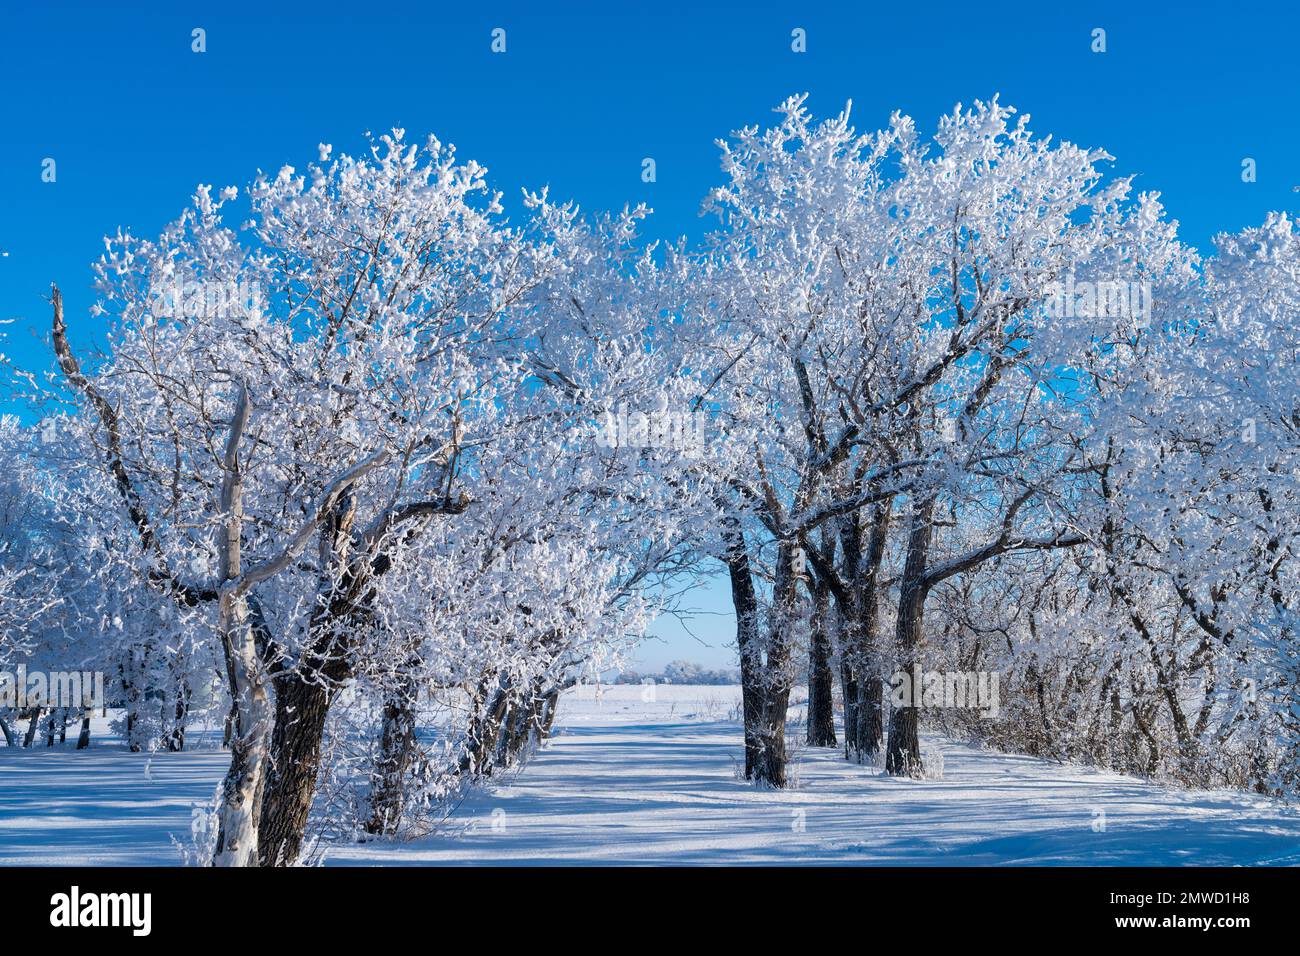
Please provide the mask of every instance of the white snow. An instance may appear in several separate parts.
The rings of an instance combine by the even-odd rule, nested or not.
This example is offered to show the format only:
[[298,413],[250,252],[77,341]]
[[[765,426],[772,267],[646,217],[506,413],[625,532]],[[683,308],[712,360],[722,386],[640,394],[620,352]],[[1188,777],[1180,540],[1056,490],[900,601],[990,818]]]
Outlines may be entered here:
[[[1181,791],[1122,775],[981,750],[928,737],[926,745],[942,754],[943,780],[899,780],[845,761],[838,751],[799,746],[801,727],[790,727],[796,787],[782,792],[757,789],[736,773],[741,756],[736,687],[658,686],[649,702],[644,687],[579,687],[564,698],[558,735],[521,770],[465,799],[438,834],[412,842],[381,841],[328,848],[327,864],[863,864],[1300,865],[1300,812],[1274,800],[1230,791]],[[127,753],[98,728],[100,745],[82,753],[67,748],[0,749],[0,864],[173,864],[180,861],[170,836],[184,840],[189,834],[191,807],[207,803],[228,759],[222,751],[145,755]]]

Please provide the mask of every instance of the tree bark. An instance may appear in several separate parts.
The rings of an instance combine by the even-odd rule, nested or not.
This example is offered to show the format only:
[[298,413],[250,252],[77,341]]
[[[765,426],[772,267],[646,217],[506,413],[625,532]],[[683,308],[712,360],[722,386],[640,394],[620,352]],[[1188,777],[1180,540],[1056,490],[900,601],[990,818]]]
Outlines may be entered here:
[[220,867],[249,867],[258,863],[258,796],[262,786],[266,763],[270,705],[265,672],[252,620],[247,593],[237,582],[242,572],[243,479],[237,450],[250,414],[247,392],[240,389],[225,449],[221,505],[224,519],[220,556],[220,578],[223,584],[218,603],[218,633],[221,639],[234,718],[231,741],[231,762],[221,788],[217,814],[218,832],[212,865]]
[[[923,634],[924,608],[930,586],[926,574],[932,532],[933,498],[928,498],[913,505],[905,565],[900,590],[896,635],[899,669],[910,677],[918,664]],[[919,742],[919,708],[920,688],[912,687],[912,692],[902,706],[894,710],[891,718],[886,765],[888,774],[920,777],[923,771]]]
[[222,595],[219,617],[231,693],[236,699],[230,749],[231,763],[223,782],[218,809],[218,836],[213,863],[217,867],[241,867],[258,865],[258,795],[261,790],[267,761],[267,737],[271,714],[269,695],[245,600],[227,593]]
[[554,724],[558,708],[558,703],[560,695],[560,690],[554,690],[546,698],[544,715],[541,728],[542,734],[542,739],[547,739],[552,736]]
[[0,733],[2,733],[7,747],[12,748],[16,746],[16,741],[7,723],[1,715],[0,718]]
[[508,679],[492,686],[497,677],[483,679],[480,684],[467,735],[466,751],[461,760],[460,771],[475,776],[489,776],[494,766],[503,725],[508,715],[510,690]]
[[773,595],[773,605],[766,645],[766,659],[762,672],[762,695],[757,732],[758,752],[753,774],[754,780],[781,789],[787,785],[787,752],[785,730],[792,680],[791,666],[792,634],[798,579],[794,570],[794,546],[787,541],[778,547]]
[[135,677],[135,652],[133,647],[131,652],[131,668],[129,673],[126,664],[119,665],[119,673],[122,681],[125,713],[125,733],[128,750],[133,753],[141,752],[142,748],[137,733],[141,695],[139,684]]
[[762,665],[757,636],[758,622],[758,602],[743,534],[737,522],[733,520],[727,533],[728,549],[726,557],[737,624],[737,644],[741,671],[742,711],[744,734],[744,779],[752,779],[760,748],[758,732],[764,693],[761,679]]
[[175,690],[176,695],[171,729],[165,740],[166,749],[172,752],[180,752],[184,751],[186,728],[192,695],[192,691],[185,670],[185,659],[183,655],[178,657],[173,667]]
[[30,722],[24,739],[23,748],[30,748],[34,741],[39,724],[41,713],[41,708],[32,708],[30,712]]
[[844,714],[844,755],[846,759],[856,759],[860,749],[858,737],[860,725],[859,708],[861,694],[858,684],[862,670],[858,633],[860,625],[860,609],[863,599],[859,582],[861,563],[861,534],[859,513],[855,511],[844,516],[839,522],[839,530],[843,563],[842,578],[847,586],[836,593],[835,608],[837,625],[835,629],[840,665],[840,675]]
[[858,662],[857,681],[858,704],[856,711],[858,726],[855,736],[858,749],[856,755],[859,762],[873,762],[883,744],[885,711],[883,663],[879,641],[879,575],[887,542],[891,502],[882,502],[874,511],[866,550],[860,568],[857,604],[858,617],[854,632],[857,643],[855,658]]
[[837,745],[835,730],[833,703],[833,678],[831,668],[831,638],[829,632],[829,592],[825,586],[815,586],[814,591],[814,608],[811,621],[808,682],[807,727],[806,740],[809,746],[832,747]]
[[[364,622],[364,596],[369,586],[370,559],[363,557],[354,562],[350,554],[356,500],[349,485],[343,485],[328,507],[322,505],[318,536],[321,574],[317,602],[309,627],[312,641],[296,668],[275,674],[276,705],[264,789],[258,800],[259,858],[262,866],[292,866],[298,861],[306,831],[320,768],[325,726],[334,691],[352,675],[351,633]],[[353,471],[358,475],[365,473],[358,465]]]
[[77,750],[81,750],[88,749],[90,744],[91,730],[91,720],[92,712],[90,708],[83,709],[81,726],[76,747]]
[[547,714],[548,704],[554,695],[558,700],[558,692],[546,693],[541,680],[535,680],[528,697],[514,702],[512,718],[508,723],[508,733],[503,743],[503,758],[506,765],[513,765],[528,747],[539,744],[548,730]]
[[371,778],[371,816],[365,828],[367,832],[374,834],[391,834],[397,832],[405,807],[404,780],[415,748],[416,736],[415,713],[403,699],[385,703],[378,757]]
[[[844,754],[846,759],[855,756],[859,749],[859,741],[858,737],[860,721],[858,713],[859,701],[859,692],[852,668],[846,659],[842,657],[840,667],[840,675],[844,712]],[[840,619],[843,627],[844,617]]]
[[231,704],[224,718],[223,725],[223,732],[222,745],[223,749],[229,749],[233,738],[236,719],[236,704],[232,696]]
[[260,801],[258,831],[260,866],[292,866],[297,862],[305,834],[320,766],[322,745],[331,692],[321,683],[306,680],[295,671],[274,678],[276,703],[269,748],[266,785]]
[[500,749],[500,760],[503,766],[510,767],[514,765],[523,753],[531,737],[533,721],[537,715],[535,707],[535,698],[531,696],[524,698],[517,698],[513,700],[505,726]]

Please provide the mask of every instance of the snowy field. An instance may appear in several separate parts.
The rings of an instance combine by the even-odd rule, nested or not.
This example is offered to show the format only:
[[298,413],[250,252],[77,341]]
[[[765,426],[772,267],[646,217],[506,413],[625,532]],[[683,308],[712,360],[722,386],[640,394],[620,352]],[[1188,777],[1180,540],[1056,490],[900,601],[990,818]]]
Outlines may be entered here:
[[[325,864],[867,864],[1300,865],[1300,813],[1271,800],[1230,792],[1189,792],[1164,788],[1135,778],[990,752],[927,737],[926,748],[942,754],[943,779],[920,781],[897,779],[845,762],[837,751],[804,748],[792,726],[794,788],[784,792],[762,791],[739,779],[740,740],[737,687],[658,686],[648,702],[643,687],[580,687],[564,698],[556,736],[527,766],[464,800],[437,834],[414,842],[379,842],[328,848]],[[181,860],[172,842],[188,838],[192,807],[206,803],[229,760],[222,751],[145,755],[127,753],[98,726],[99,742],[90,751],[0,748],[0,865],[35,864],[171,865]]]

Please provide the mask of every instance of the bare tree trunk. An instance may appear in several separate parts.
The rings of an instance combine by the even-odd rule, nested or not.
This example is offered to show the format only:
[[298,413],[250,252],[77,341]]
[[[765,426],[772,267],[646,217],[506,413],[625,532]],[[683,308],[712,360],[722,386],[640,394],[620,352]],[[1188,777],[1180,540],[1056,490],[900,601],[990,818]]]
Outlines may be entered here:
[[863,598],[859,584],[861,561],[860,521],[859,513],[854,511],[840,519],[839,531],[843,561],[843,579],[847,586],[836,594],[835,606],[836,622],[836,645],[839,657],[841,686],[844,712],[844,755],[846,759],[855,759],[860,752],[859,735],[860,722],[859,712],[860,696],[859,683],[861,672],[859,629],[860,608]]
[[[212,865],[220,867],[244,867],[258,864],[258,799],[266,766],[267,740],[271,710],[265,671],[251,619],[248,596],[240,586],[223,588],[218,605],[218,632],[221,639],[234,715],[231,742],[231,764],[223,781],[218,808],[218,834]],[[222,582],[236,582],[241,576],[241,547],[243,516],[242,473],[237,449],[251,412],[246,391],[240,390],[225,449],[221,505],[225,524],[219,563]]]
[[737,623],[737,643],[740,662],[744,737],[744,777],[752,780],[760,748],[758,731],[764,696],[761,653],[758,647],[758,602],[743,533],[734,519],[728,532],[729,549],[726,557],[731,584],[734,609]]
[[222,745],[223,749],[229,749],[233,739],[236,717],[236,702],[232,696],[230,707],[228,709],[223,722],[223,734]]
[[806,739],[809,746],[826,747],[836,746],[833,704],[833,677],[831,669],[831,640],[829,632],[829,591],[823,584],[814,587],[814,608],[811,621],[808,682],[807,727]]
[[529,731],[529,719],[531,712],[531,702],[529,698],[516,696],[511,699],[506,719],[503,723],[497,758],[500,765],[507,768],[514,765],[523,751],[528,739]]
[[513,765],[531,744],[535,744],[541,740],[541,729],[546,698],[543,694],[540,681],[534,681],[528,696],[514,701],[511,716],[507,723],[506,732],[502,744],[502,761],[507,766]]
[[76,750],[81,750],[88,749],[90,744],[91,730],[91,720],[92,712],[91,708],[83,708],[81,727],[76,746]]
[[493,686],[494,676],[481,682],[467,735],[468,739],[465,753],[461,760],[461,771],[476,776],[487,776],[491,774],[496,758],[503,726],[508,714],[510,699],[510,686],[507,679]]
[[[859,692],[852,668],[841,651],[840,678],[844,712],[844,754],[847,759],[858,752],[858,728],[860,723],[858,714]],[[841,617],[841,633],[843,633],[843,617]]]
[[415,748],[416,736],[416,724],[414,710],[403,700],[395,700],[385,704],[378,758],[371,779],[371,816],[366,826],[367,832],[374,834],[391,834],[397,832],[405,807],[404,780]]
[[[908,548],[900,591],[896,636],[900,670],[909,676],[916,673],[923,633],[924,608],[929,588],[926,575],[931,536],[934,502],[932,498],[914,504],[909,533]],[[919,719],[918,700],[921,688],[911,687],[912,692],[903,705],[893,711],[890,727],[886,765],[887,772],[893,775],[920,777],[923,771],[919,742]]]
[[793,674],[791,652],[798,579],[793,569],[794,547],[786,541],[778,547],[776,573],[773,589],[773,606],[766,647],[766,659],[762,682],[763,692],[758,730],[759,752],[755,763],[753,776],[755,780],[777,788],[785,788],[787,781],[786,721]]
[[882,658],[879,641],[879,573],[882,566],[887,539],[891,504],[885,501],[876,507],[859,578],[855,635],[857,642],[856,659],[860,662],[857,678],[858,705],[856,709],[858,724],[856,739],[858,748],[857,757],[859,762],[872,762],[883,746],[885,709]]
[[11,748],[16,747],[15,739],[7,723],[1,715],[0,718],[0,733],[2,733],[7,747]]
[[[142,750],[136,731],[139,719],[138,715],[141,695],[139,685],[133,673],[129,673],[126,664],[119,664],[119,672],[123,687],[123,691],[125,715],[125,734],[128,750],[134,753]],[[132,665],[134,669],[134,649],[130,650]]]
[[305,835],[321,761],[322,745],[331,691],[319,681],[308,681],[295,671],[275,678],[275,713],[270,743],[266,785],[260,802],[258,831],[260,864],[264,866],[291,866],[297,862]]
[[172,725],[165,741],[166,749],[172,752],[180,752],[184,751],[186,728],[192,695],[192,691],[186,671],[186,661],[184,655],[180,653],[171,668],[174,676],[175,700]]
[[857,708],[858,730],[856,737],[858,746],[857,759],[859,763],[870,763],[874,761],[884,743],[885,716],[886,712],[883,677],[879,671],[880,663],[873,660],[874,670],[867,673],[857,687],[859,699]]
[[328,509],[322,508],[318,535],[321,573],[317,603],[310,626],[313,642],[296,669],[275,676],[276,704],[265,790],[259,806],[260,859],[263,866],[292,866],[297,862],[303,844],[320,771],[327,716],[336,689],[352,675],[351,635],[365,621],[365,595],[370,587],[370,561],[351,562],[352,525],[356,515],[356,500],[349,485],[343,487]]
[[232,762],[223,782],[218,812],[218,837],[213,863],[220,867],[242,867],[258,865],[258,796],[261,790],[267,761],[267,739],[271,716],[271,705],[266,681],[244,598],[224,594],[221,599],[220,626],[227,665],[229,684],[235,704],[230,750]]
[[39,724],[41,713],[41,708],[33,708],[29,711],[30,715],[30,722],[24,739],[23,748],[30,748],[34,741]]
[[790,687],[766,687],[760,715],[758,734],[759,751],[755,761],[753,779],[777,788],[784,788],[787,782],[787,752],[785,736],[786,714],[788,708]]
[[560,691],[558,689],[551,692],[546,698],[544,715],[541,726],[542,738],[546,739],[552,736],[554,724],[558,707],[558,703],[560,695]]

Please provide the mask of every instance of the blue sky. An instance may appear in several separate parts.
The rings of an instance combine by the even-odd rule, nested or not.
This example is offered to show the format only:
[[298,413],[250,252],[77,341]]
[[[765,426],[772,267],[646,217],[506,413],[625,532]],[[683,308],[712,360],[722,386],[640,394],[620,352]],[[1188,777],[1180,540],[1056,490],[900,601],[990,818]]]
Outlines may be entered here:
[[[364,132],[403,126],[414,136],[432,132],[484,164],[507,196],[543,185],[594,210],[644,200],[656,210],[649,232],[667,237],[700,234],[699,203],[720,177],[714,139],[741,125],[770,122],[773,107],[791,93],[808,91],[814,112],[829,115],[851,98],[857,125],[875,129],[901,108],[927,129],[956,103],[994,95],[1032,115],[1035,129],[1113,153],[1118,173],[1137,173],[1139,188],[1159,191],[1187,240],[1205,249],[1213,233],[1259,222],[1267,210],[1300,207],[1300,146],[1294,52],[1300,14],[1283,4],[1153,6],[1125,3],[908,3],[883,8],[863,3],[520,3],[447,6],[430,2],[273,4],[233,2],[0,3],[0,320],[12,320],[2,349],[26,367],[47,368],[48,284],[55,279],[64,290],[74,341],[85,347],[102,337],[103,321],[91,319],[90,263],[118,226],[153,235],[185,205],[196,183],[245,186],[256,170],[312,161],[321,140],[347,151],[362,149]],[[722,666],[733,627],[725,613],[695,622],[706,648],[664,623],[665,642],[647,646],[643,663],[651,668],[678,656]],[[701,600],[708,609],[726,612],[725,594],[713,587]],[[205,29],[207,52],[191,52],[191,30]],[[506,53],[491,53],[491,31],[506,30]],[[1091,52],[1093,28],[1106,30],[1106,53]],[[806,30],[807,53],[790,50],[794,28]],[[645,157],[656,161],[657,182],[640,181]],[[1256,160],[1257,182],[1242,182],[1242,160]],[[56,182],[41,182],[44,159],[56,161]]]

